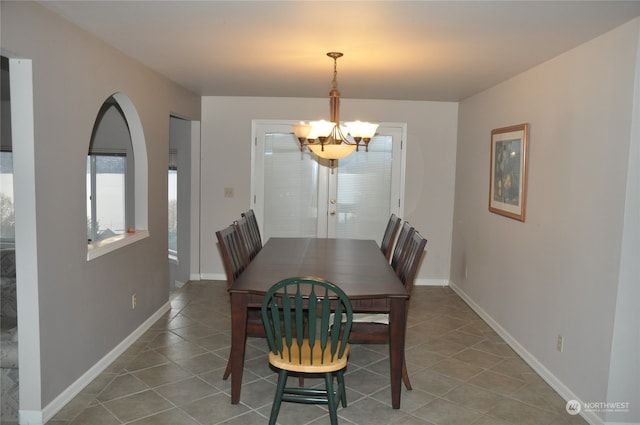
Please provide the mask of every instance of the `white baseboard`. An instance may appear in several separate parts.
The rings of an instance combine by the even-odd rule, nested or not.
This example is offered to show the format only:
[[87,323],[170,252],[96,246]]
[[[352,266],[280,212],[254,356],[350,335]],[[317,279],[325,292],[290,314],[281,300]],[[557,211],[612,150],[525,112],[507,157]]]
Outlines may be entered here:
[[608,425],[640,425],[640,422],[606,422],[603,424]]
[[44,423],[42,411],[35,411],[19,410],[19,425],[41,425]]
[[59,395],[41,411],[29,411],[19,410],[20,425],[42,425],[49,420],[56,414],[123,353],[159,319],[164,314],[171,309],[168,301],[112,350],[95,364],[86,372]]
[[[579,398],[561,381],[554,375],[536,358],[530,353],[512,336],[497,322],[485,311],[478,305],[459,287],[455,283],[451,281],[449,285],[497,334],[546,382],[566,401],[573,400],[578,401],[580,405],[584,405],[584,401]],[[579,414],[591,425],[606,425],[598,415],[593,412],[583,412]]]
[[416,285],[414,286],[448,286],[449,284],[449,280],[447,279],[416,279],[414,284]]
[[227,279],[225,274],[223,273],[201,273],[200,275],[200,279],[198,280],[221,280],[226,281]]

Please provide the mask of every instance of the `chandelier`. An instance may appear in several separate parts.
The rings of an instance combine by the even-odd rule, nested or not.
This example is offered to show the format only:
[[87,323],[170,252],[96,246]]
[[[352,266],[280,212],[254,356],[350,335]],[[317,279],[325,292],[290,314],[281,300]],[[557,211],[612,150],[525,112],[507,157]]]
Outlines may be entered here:
[[369,142],[376,132],[378,124],[357,121],[341,124],[339,119],[340,93],[337,86],[337,59],[344,55],[339,52],[330,52],[326,55],[333,59],[334,65],[332,87],[329,93],[330,103],[330,121],[321,120],[308,123],[302,122],[292,125],[294,133],[300,144],[301,152],[306,146],[319,157],[333,161],[345,157],[358,150],[360,146],[364,146],[367,152]]

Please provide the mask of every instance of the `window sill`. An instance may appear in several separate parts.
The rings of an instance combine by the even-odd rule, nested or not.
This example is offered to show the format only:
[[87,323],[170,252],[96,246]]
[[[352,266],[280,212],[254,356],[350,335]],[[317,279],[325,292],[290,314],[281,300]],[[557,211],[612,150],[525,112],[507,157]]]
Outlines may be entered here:
[[142,230],[138,230],[134,233],[115,236],[92,244],[88,244],[87,251],[87,261],[89,261],[136,242],[146,238],[150,235],[148,230],[144,229]]

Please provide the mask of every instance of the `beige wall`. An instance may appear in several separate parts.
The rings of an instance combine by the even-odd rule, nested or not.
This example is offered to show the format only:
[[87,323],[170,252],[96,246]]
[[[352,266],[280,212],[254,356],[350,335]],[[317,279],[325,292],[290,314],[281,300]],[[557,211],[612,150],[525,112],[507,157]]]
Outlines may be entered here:
[[[491,322],[500,329],[504,336],[565,396],[588,402],[607,401],[614,320],[638,322],[638,316],[616,317],[617,299],[630,140],[637,47],[640,21],[636,20],[484,92],[463,101],[460,105],[456,176],[454,230],[451,269],[452,284]],[[530,124],[528,193],[526,223],[519,222],[488,212],[489,144],[491,129],[526,122]],[[619,359],[636,365],[625,379],[638,381],[638,343],[633,351],[627,352]],[[640,421],[637,404],[623,422]],[[556,338],[560,334],[565,337],[564,353],[556,351]],[[637,391],[627,400],[608,400],[637,402],[640,398]]]
[[[428,239],[427,252],[418,276],[418,284],[447,284],[449,276],[450,243],[452,227],[457,108],[457,103],[437,102],[421,102],[343,99],[341,103],[341,118],[345,121],[357,119],[384,122],[407,122],[408,139],[406,143],[407,154],[404,219],[409,221]],[[250,206],[251,148],[251,120],[256,119],[307,120],[327,116],[329,107],[328,99],[297,99],[229,97],[202,97],[202,123],[201,270],[203,277],[224,278],[224,272],[215,240],[215,231],[228,225]],[[222,191],[226,187],[234,187],[234,198],[225,198]]]
[[[1,2],[1,30],[3,54],[32,60],[35,139],[32,158],[18,158],[24,151],[14,153],[16,162],[35,161],[35,187],[19,188],[36,194],[35,222],[20,223],[21,228],[29,227],[37,234],[32,252],[17,241],[19,302],[35,310],[32,316],[19,311],[20,340],[21,360],[21,414],[32,419],[55,408],[49,405],[65,391],[168,301],[169,282],[167,260],[167,167],[170,112],[196,120],[200,118],[200,98],[176,85],[33,2]],[[138,111],[145,137],[148,162],[148,224],[150,237],[91,261],[87,261],[86,216],[86,157],[94,121],[102,103],[115,92],[125,93]],[[37,281],[20,276],[21,262],[24,270],[37,270]],[[137,310],[130,308],[132,292],[138,294]],[[16,204],[16,225],[29,214],[21,214]],[[22,371],[32,374],[29,379],[22,379]],[[18,177],[22,170],[16,170],[16,180],[27,180]],[[29,141],[14,140],[14,145]]]

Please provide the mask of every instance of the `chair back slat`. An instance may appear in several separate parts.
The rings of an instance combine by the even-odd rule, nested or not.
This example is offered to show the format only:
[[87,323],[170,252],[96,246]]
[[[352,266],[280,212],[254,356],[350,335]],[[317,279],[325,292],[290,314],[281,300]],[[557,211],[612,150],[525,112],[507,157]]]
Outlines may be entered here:
[[246,217],[249,224],[249,228],[254,256],[260,251],[262,247],[262,243],[261,236],[257,220],[254,211],[251,209],[243,213],[242,212],[242,217]]
[[[318,306],[319,299],[313,287],[309,295],[309,299],[308,303],[309,307],[308,313],[310,318],[308,319],[310,323],[315,323],[317,320],[317,310],[311,306]],[[310,345],[314,344],[317,337],[316,331],[316,327],[310,327],[309,330],[308,338],[310,342]],[[325,326],[324,322],[321,327]]]
[[406,220],[403,224],[395,246],[391,260],[391,265],[396,272],[397,272],[398,265],[404,254],[405,249],[407,244],[410,240],[415,230]]
[[[262,315],[270,351],[284,359],[285,353],[289,353],[288,362],[303,362],[306,355],[311,365],[320,364],[342,358],[347,349],[353,313],[350,301],[341,289],[332,283],[319,278],[297,277],[283,280],[274,285],[266,294],[262,306]],[[329,321],[333,314],[333,322]],[[292,358],[295,354],[298,358]]]
[[[329,321],[329,317],[331,313],[331,301],[327,292],[324,297],[320,299],[321,316],[320,325],[320,329],[329,329],[328,325]],[[322,356],[321,358],[324,358],[324,353],[327,348],[327,346],[329,339],[329,332],[321,332],[319,340]],[[333,360],[335,352],[335,346],[331,346],[331,353],[332,355],[331,360]]]
[[246,217],[242,217],[234,222],[234,226],[236,227],[240,242],[241,242],[242,254],[244,258],[245,266],[249,264],[253,259],[257,253],[254,248],[251,234],[250,233],[250,225],[248,220]]
[[[302,295],[300,291],[300,286],[296,284],[295,303],[294,302],[295,310],[295,317],[296,343],[299,347],[302,345],[304,338],[304,316],[303,299]],[[302,350],[299,350],[299,361],[302,362]],[[292,328],[294,326],[289,326]]]
[[[285,322],[281,324],[281,318],[279,312],[279,308],[278,304],[274,302],[270,307],[270,310],[269,314],[273,321],[270,326],[265,326],[265,331],[268,341],[272,341],[275,347],[275,351],[282,352],[283,348],[283,337],[282,330],[289,327],[291,325],[286,320],[282,320]],[[289,318],[290,321],[290,315],[284,315],[283,319]],[[284,310],[284,303],[283,308]]]
[[396,216],[396,214],[391,214],[384,233],[383,236],[380,247],[382,252],[385,256],[388,261],[390,260],[396,236],[401,226],[401,219]]

